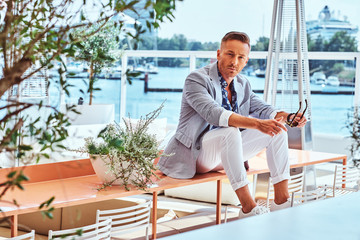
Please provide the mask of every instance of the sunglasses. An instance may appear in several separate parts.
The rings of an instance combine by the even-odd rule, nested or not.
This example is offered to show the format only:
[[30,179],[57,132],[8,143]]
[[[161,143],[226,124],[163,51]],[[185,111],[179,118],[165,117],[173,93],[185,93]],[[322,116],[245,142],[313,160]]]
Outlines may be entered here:
[[[301,101],[299,104],[299,108],[296,113],[290,113],[287,117],[287,119],[286,124],[291,127],[295,127],[298,126],[298,122],[296,121],[294,121],[299,112],[300,112],[301,108]],[[305,105],[306,105],[304,110],[303,111],[301,115],[300,120],[303,118],[308,106],[307,101],[305,98]]]

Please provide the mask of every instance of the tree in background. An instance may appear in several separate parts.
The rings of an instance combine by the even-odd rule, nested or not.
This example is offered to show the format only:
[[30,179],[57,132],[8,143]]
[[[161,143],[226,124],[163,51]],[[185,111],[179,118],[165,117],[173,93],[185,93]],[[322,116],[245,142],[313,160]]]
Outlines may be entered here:
[[[74,58],[77,60],[85,61],[88,65],[89,79],[85,82],[88,87],[87,92],[89,95],[89,105],[93,104],[92,103],[93,97],[94,92],[102,90],[98,87],[94,87],[98,79],[97,76],[105,68],[113,66],[115,62],[119,60],[121,56],[121,52],[119,48],[119,41],[120,31],[111,24],[109,22],[104,28],[80,42],[76,46],[77,49]],[[89,28],[85,28],[77,29],[72,35],[74,38],[79,39],[98,29],[96,25]]]
[[[268,38],[264,36],[262,37],[260,37],[256,42],[256,44],[251,46],[251,50],[254,51],[268,51],[269,42],[269,38]],[[250,60],[247,66],[248,67],[252,67],[255,69],[265,69],[266,67],[266,60],[264,59],[252,59],[254,60]]]
[[[28,102],[20,99],[19,85],[25,81],[39,75],[45,75],[46,69],[50,69],[59,63],[63,66],[59,68],[60,77],[56,82],[65,94],[70,95],[71,86],[62,76],[66,67],[61,58],[74,57],[77,50],[76,46],[80,46],[81,41],[88,38],[101,31],[116,14],[131,13],[141,19],[140,10],[147,12],[150,17],[146,22],[146,27],[135,26],[135,32],[125,29],[125,21],[121,18],[110,23],[125,35],[138,41],[147,29],[157,28],[164,19],[172,20],[175,7],[176,0],[90,0],[79,1],[75,0],[0,0],[1,17],[0,28],[0,62],[2,66],[0,76],[0,153],[9,153],[14,156],[20,161],[28,163],[32,160],[39,161],[41,157],[50,158],[50,153],[63,148],[61,141],[68,136],[66,128],[69,124],[68,119],[64,113],[58,111],[58,106],[47,105],[43,102]],[[21,183],[27,180],[22,171],[8,174],[8,181],[0,183],[0,199],[6,192],[14,187],[22,188]],[[84,28],[92,29],[79,39],[71,35],[73,29],[79,29]],[[42,111],[45,108],[51,110],[47,117],[40,117],[36,114],[30,114],[26,111],[34,108],[34,112]],[[67,111],[75,111],[73,106],[67,106]],[[40,206],[49,206],[51,199]],[[34,147],[38,145],[39,149],[35,151]]]
[[[135,33],[126,29],[123,20],[109,21],[120,12],[127,12],[138,13],[139,1],[116,1],[110,0],[106,1],[96,0],[79,2],[74,0],[57,1],[53,0],[15,0],[11,1],[1,1],[4,5],[2,13],[4,20],[1,24],[0,43],[1,55],[3,67],[0,82],[0,96],[4,103],[1,109],[0,125],[4,136],[0,137],[0,151],[16,152],[18,157],[24,156],[26,151],[32,151],[32,144],[24,145],[18,145],[16,140],[20,133],[20,129],[42,145],[42,150],[54,150],[55,145],[61,147],[60,141],[66,137],[64,126],[66,118],[62,113],[58,112],[54,106],[44,106],[43,102],[37,103],[23,102],[16,98],[7,99],[9,90],[47,69],[54,67],[55,61],[59,61],[65,67],[61,57],[74,57],[78,49],[82,47],[81,42],[85,39],[89,39],[110,24],[120,32],[129,37],[138,40],[145,31],[145,28],[137,28]],[[175,0],[165,0],[157,1],[147,0],[142,7],[153,17],[153,21],[148,21],[148,28],[157,27],[164,18],[172,19],[172,13],[175,9]],[[46,121],[45,128],[37,128],[34,121],[38,122],[44,119],[37,119],[24,125],[25,117],[18,117],[22,112],[33,107],[48,107],[54,110]],[[64,78],[60,77],[59,83],[62,90],[68,95],[70,86]],[[79,38],[72,34],[72,29],[85,29],[90,29]],[[97,16],[94,20],[93,8],[98,7]],[[59,69],[61,77],[63,70]],[[42,155],[48,157],[47,153]]]
[[[340,31],[335,33],[329,41],[325,40],[319,35],[315,40],[311,40],[308,36],[308,41],[309,51],[316,51],[323,52],[321,51],[336,52],[357,52],[357,48],[358,48],[356,39],[347,34],[345,31]],[[344,69],[347,62],[338,60],[332,61],[328,60],[318,61],[310,60],[309,62],[310,72],[323,71],[327,76],[341,73]],[[349,77],[351,78],[352,73]]]
[[354,36],[353,38],[344,31],[340,31],[335,33],[329,41],[330,42],[324,42],[324,51],[328,51],[349,52],[357,52],[357,42]]

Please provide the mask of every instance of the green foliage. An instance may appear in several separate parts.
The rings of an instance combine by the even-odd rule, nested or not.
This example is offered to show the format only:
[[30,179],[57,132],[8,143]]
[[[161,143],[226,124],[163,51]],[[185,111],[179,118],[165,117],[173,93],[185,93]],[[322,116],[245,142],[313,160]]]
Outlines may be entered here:
[[[311,40],[308,36],[308,51],[319,51],[342,52],[357,52],[358,45],[355,37],[352,37],[344,31],[340,31],[335,33],[329,41],[324,39],[319,35],[315,40]],[[345,61],[334,61],[326,60],[320,61],[309,61],[309,66],[312,72],[318,71],[320,70],[324,72],[327,76],[340,73],[342,71],[341,64],[343,65]]]
[[[76,52],[74,56],[75,59],[83,61],[87,63],[89,68],[89,80],[87,84],[88,88],[87,91],[90,96],[90,106],[92,103],[94,91],[100,91],[101,89],[95,87],[95,84],[98,80],[97,75],[105,68],[111,67],[116,62],[120,59],[122,51],[120,51],[119,46],[119,38],[117,38],[120,34],[119,29],[114,27],[114,25],[110,22],[98,31],[99,27],[98,25],[94,25],[89,28],[83,28],[77,29],[70,35],[75,39],[85,39],[76,43]],[[97,32],[92,35],[89,34],[93,32]]]
[[54,201],[55,197],[54,196],[40,204],[39,209],[44,209],[41,212],[41,214],[45,217],[50,218],[48,219],[53,219],[53,211],[55,210],[54,207],[51,207],[51,203]]
[[[110,185],[117,180],[121,179],[124,186],[129,191],[129,185],[133,185],[139,189],[146,190],[147,185],[152,183],[152,177],[156,177],[155,171],[156,169],[152,161],[161,155],[158,148],[158,143],[154,135],[148,134],[147,131],[150,123],[157,118],[163,107],[163,103],[159,108],[148,114],[143,119],[142,117],[134,127],[131,123],[127,123],[124,119],[125,127],[122,127],[117,124],[110,124],[100,132],[97,139],[91,137],[85,139],[85,145],[82,149],[74,150],[83,153],[88,153],[91,157],[95,158],[96,155],[100,155],[101,160],[105,163],[108,169],[113,174],[114,179],[109,182],[104,183],[103,188]],[[94,160],[98,161],[99,159]]]
[[[76,29],[72,34],[74,38],[78,39],[82,39],[87,36],[84,40],[77,42],[76,47],[76,52],[74,57],[77,59],[82,60],[87,62],[90,67],[90,63],[94,64],[95,73],[98,73],[103,67],[110,66],[121,57],[121,52],[117,51],[119,48],[119,43],[116,38],[120,33],[119,29],[115,28],[113,24],[108,23],[102,28],[98,32],[99,26],[98,25],[94,25],[89,28],[84,28]],[[89,34],[96,31],[98,31],[95,34],[88,36]]]
[[[218,42],[207,42],[203,43],[196,41],[191,41],[186,38],[183,34],[174,34],[170,39],[166,38],[160,38],[154,39],[150,37],[144,37],[139,45],[139,49],[143,50],[173,50],[177,51],[178,50],[185,51],[189,50],[196,51],[216,51],[221,44]],[[187,59],[165,58],[158,58],[157,63],[158,61],[158,66],[169,67],[177,67],[189,64]],[[148,58],[144,61],[148,62],[152,62],[155,60],[152,58]],[[200,63],[207,60],[200,59]],[[155,49],[154,42],[157,42]]]
[[352,141],[352,143],[349,148],[351,155],[351,159],[353,162],[354,166],[359,167],[360,167],[360,117],[359,108],[354,107],[356,108],[353,108],[348,112],[347,119],[345,126],[348,130],[350,135],[349,137]]
[[333,36],[329,41],[329,42],[324,44],[325,46],[325,51],[330,51],[349,52],[357,52],[357,42],[355,38],[350,36],[344,31],[338,31],[340,32],[336,32]]
[[[176,0],[164,0],[158,1],[148,0],[142,1],[124,0],[120,1],[106,0],[83,1],[69,0],[58,1],[54,0],[15,0],[13,1],[4,1],[0,13],[4,17],[4,21],[0,23],[0,57],[3,64],[0,82],[0,98],[5,99],[6,95],[10,90],[17,89],[18,85],[28,79],[39,76],[45,70],[61,64],[59,69],[60,79],[49,82],[59,84],[59,91],[63,91],[66,95],[70,95],[71,86],[62,75],[66,67],[62,59],[68,57],[78,57],[93,61],[95,73],[105,65],[116,60],[115,55],[111,50],[116,44],[113,40],[119,38],[120,32],[138,42],[146,31],[146,26],[135,25],[135,32],[125,29],[125,21],[121,18],[115,18],[119,13],[130,14],[136,18],[141,18],[144,12],[146,16],[152,16],[148,26],[151,30],[159,26],[159,23],[166,19],[172,20]],[[41,151],[38,155],[29,154],[38,160],[42,157],[48,155],[43,151],[54,150],[57,145],[61,148],[60,142],[68,135],[63,127],[69,124],[66,115],[58,113],[57,106],[50,106],[42,103],[26,102],[15,97],[0,106],[0,127],[3,133],[0,138],[0,152],[4,151],[13,153],[17,157],[22,159],[29,158],[28,152],[34,152],[33,146],[39,143]],[[26,114],[27,109],[36,109],[49,108],[51,113],[47,119],[39,118]],[[90,78],[89,89],[97,90],[94,86],[95,78]],[[31,144],[20,144],[22,138],[31,138]],[[98,15],[94,17],[93,7],[98,7]],[[82,28],[84,34],[74,35],[74,32],[79,32]],[[68,111],[75,111],[72,107],[68,105]],[[111,33],[115,33],[117,37],[109,37]]]
[[[51,153],[65,148],[61,143],[68,135],[66,128],[70,123],[68,118],[65,114],[58,111],[58,106],[47,105],[42,102],[30,102],[19,98],[20,93],[19,86],[26,80],[36,77],[43,76],[45,71],[59,65],[59,79],[50,81],[51,84],[58,84],[59,90],[70,96],[71,86],[63,76],[66,66],[62,59],[75,56],[78,50],[87,47],[81,44],[82,40],[87,39],[96,34],[111,23],[113,28],[138,42],[147,29],[141,26],[134,26],[135,33],[126,30],[124,20],[120,19],[112,21],[118,13],[131,14],[140,19],[144,12],[152,18],[147,25],[150,31],[166,19],[173,20],[176,0],[121,0],[117,1],[107,0],[80,1],[76,0],[10,0],[8,1],[1,1],[0,14],[4,19],[0,24],[0,60],[2,64],[0,78],[0,97],[3,101],[0,107],[0,153],[11,153],[14,157],[25,164],[37,162],[44,157],[49,159]],[[22,182],[28,180],[22,172],[14,172],[8,176],[7,180],[0,184],[0,199],[11,188],[18,188],[23,189]],[[113,56],[106,53],[103,46],[99,46],[91,54],[102,59],[104,63],[113,61]],[[51,201],[46,201],[42,207],[48,208],[43,212],[46,216],[51,217]],[[72,34],[74,29],[87,29],[86,34],[76,37]],[[44,108],[50,112],[44,117],[36,114]],[[67,111],[76,112],[75,106],[66,106]],[[94,16],[93,7],[98,7],[98,16]],[[17,204],[16,198],[12,203]]]
[[[264,36],[262,37],[261,37],[257,40],[256,44],[251,46],[251,50],[254,51],[268,51],[269,43],[269,38],[268,38]],[[252,67],[255,69],[265,69],[266,67],[266,60],[264,59],[253,59],[248,63],[247,67],[253,66]]]
[[[0,184],[0,199],[10,190],[14,188],[17,188],[24,191],[23,182],[29,181],[28,177],[25,175],[24,174],[22,170],[19,171],[12,171],[7,175],[7,179],[5,182],[1,183]],[[13,204],[17,206],[18,206],[16,199],[13,199]]]
[[269,42],[269,38],[264,36],[263,37],[259,37],[259,38],[256,42],[256,44],[251,46],[251,50],[254,51],[268,51]]

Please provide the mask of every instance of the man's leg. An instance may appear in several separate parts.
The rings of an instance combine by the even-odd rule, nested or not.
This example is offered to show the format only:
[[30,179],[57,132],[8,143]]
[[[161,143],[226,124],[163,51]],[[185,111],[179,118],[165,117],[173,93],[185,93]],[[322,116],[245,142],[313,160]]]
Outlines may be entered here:
[[242,211],[245,213],[247,213],[251,211],[257,205],[250,193],[248,185],[245,186],[235,190],[235,192],[240,202],[242,207]]
[[290,197],[288,190],[288,180],[284,180],[275,184],[274,185],[274,189],[275,195],[274,202],[279,205],[285,203]]
[[234,190],[238,197],[243,209],[244,213],[250,212],[256,205],[256,204],[250,193],[248,186],[249,180],[248,182],[246,171],[243,162],[244,162],[242,146],[242,141],[241,132],[236,128],[231,127],[227,128],[220,128],[210,131],[204,135],[202,142],[202,149],[199,157],[197,161],[197,172],[203,173],[206,172],[224,169]]
[[[288,146],[288,139],[286,131],[279,134],[272,137],[268,135],[264,134],[256,130],[248,129],[242,132],[244,155],[244,159],[249,159],[253,157],[260,151],[264,148],[266,148],[267,159],[268,165],[274,186],[275,196],[275,203],[280,204],[286,202],[289,197],[288,188],[288,180],[290,177],[289,167]],[[251,165],[251,161],[249,164]]]

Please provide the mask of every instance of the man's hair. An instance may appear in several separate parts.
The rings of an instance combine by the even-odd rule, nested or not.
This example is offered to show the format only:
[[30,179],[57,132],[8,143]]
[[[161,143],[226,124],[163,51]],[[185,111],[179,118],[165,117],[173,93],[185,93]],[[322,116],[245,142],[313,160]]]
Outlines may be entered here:
[[249,36],[246,33],[242,32],[232,31],[225,34],[226,35],[222,38],[221,43],[221,44],[229,40],[237,40],[242,42],[248,44],[249,48],[250,46],[250,40]]

